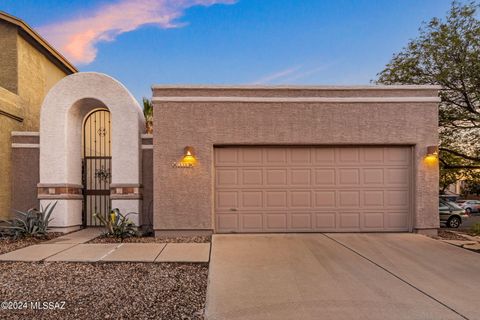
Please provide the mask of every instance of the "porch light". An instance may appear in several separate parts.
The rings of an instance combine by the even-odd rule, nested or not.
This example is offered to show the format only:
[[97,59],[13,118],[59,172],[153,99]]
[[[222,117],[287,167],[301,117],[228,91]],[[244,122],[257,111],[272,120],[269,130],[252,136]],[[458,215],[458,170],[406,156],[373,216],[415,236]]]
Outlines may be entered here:
[[194,148],[190,146],[186,146],[184,149],[184,155],[182,160],[181,161],[182,164],[189,164],[193,166],[196,162]]
[[428,146],[427,149],[427,156],[438,156],[438,152],[439,150],[438,146]]
[[435,163],[438,159],[438,150],[439,152],[438,146],[428,146],[427,149],[427,153],[425,157],[425,161],[428,163]]

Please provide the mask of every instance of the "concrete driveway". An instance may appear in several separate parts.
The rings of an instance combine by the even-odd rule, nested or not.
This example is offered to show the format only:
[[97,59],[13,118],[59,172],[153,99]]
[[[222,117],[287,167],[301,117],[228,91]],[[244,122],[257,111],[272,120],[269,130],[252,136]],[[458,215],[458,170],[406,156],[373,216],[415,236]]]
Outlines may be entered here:
[[417,234],[292,234],[288,235],[215,235],[213,239],[207,299],[206,316],[208,320],[221,319],[421,319],[480,319],[478,304],[480,297],[480,255]]

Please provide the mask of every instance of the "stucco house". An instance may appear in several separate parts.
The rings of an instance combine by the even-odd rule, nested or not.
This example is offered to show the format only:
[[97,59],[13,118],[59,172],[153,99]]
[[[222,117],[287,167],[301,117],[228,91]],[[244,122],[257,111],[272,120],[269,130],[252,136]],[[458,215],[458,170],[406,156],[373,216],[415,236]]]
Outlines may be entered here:
[[[24,22],[17,18],[0,11],[0,153],[0,218],[7,218],[11,213],[11,209],[29,209],[24,207],[12,207],[11,202],[13,196],[13,201],[19,203],[25,203],[25,198],[22,192],[11,194],[12,185],[11,132],[16,131],[18,135],[24,135],[31,131],[39,133],[40,107],[47,93],[58,81],[66,76],[77,72],[76,68]],[[32,187],[19,176],[17,182],[22,184],[26,188]],[[35,204],[35,201],[27,200],[25,206]],[[34,162],[38,162],[38,159],[30,159]],[[28,139],[39,139],[35,136]],[[35,171],[28,173],[35,175]]]
[[[39,179],[29,182],[38,188],[21,189],[45,203],[58,201],[52,225],[55,229],[66,231],[85,226],[98,225],[94,213],[107,214],[110,207],[140,213],[133,218],[136,223],[153,228],[156,235],[179,234],[289,232],[404,232],[435,233],[439,226],[438,203],[438,86],[426,86],[153,86],[154,134],[146,134],[141,108],[125,87],[115,79],[100,73],[77,73],[60,80],[48,93],[42,105],[39,149],[34,149],[39,160]],[[16,139],[17,152],[26,152],[29,140]],[[15,172],[25,171],[26,158],[19,154]]]

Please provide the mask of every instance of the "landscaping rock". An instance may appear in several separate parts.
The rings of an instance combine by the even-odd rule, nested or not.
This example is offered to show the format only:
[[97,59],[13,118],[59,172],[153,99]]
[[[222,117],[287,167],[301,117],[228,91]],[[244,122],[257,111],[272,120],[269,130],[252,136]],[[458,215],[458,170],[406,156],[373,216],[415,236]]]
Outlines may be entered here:
[[467,244],[463,246],[463,248],[471,250],[480,251],[480,243],[476,243],[474,244]]
[[472,245],[477,243],[478,242],[467,240],[441,240],[444,242],[457,246],[461,247],[467,245]]
[[3,301],[16,301],[65,302],[65,310],[0,310],[0,319],[137,319],[160,319],[171,320],[182,319],[198,320],[203,319],[203,311],[205,304],[208,270],[208,264],[136,263],[75,263],[53,262],[31,263],[15,262],[13,263],[0,263],[0,295]]
[[0,238],[0,254],[2,254],[23,248],[29,246],[42,243],[49,240],[54,239],[65,234],[58,232],[53,232],[49,233],[43,237],[27,237],[16,239],[8,237]]
[[122,243],[120,242],[127,243],[207,243],[211,242],[211,236],[197,236],[175,237],[155,237],[151,236],[135,237],[131,237],[123,239],[103,236],[99,236],[88,243]]

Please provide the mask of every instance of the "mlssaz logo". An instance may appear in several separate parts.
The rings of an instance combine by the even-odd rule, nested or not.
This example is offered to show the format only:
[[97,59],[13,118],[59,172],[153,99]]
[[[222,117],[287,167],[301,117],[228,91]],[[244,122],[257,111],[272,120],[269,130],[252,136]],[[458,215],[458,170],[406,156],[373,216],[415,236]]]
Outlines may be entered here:
[[49,302],[43,301],[45,302],[39,301],[33,301],[35,302],[30,302],[31,306],[31,309],[40,310],[65,310],[65,306],[66,302],[65,301],[53,302]]

